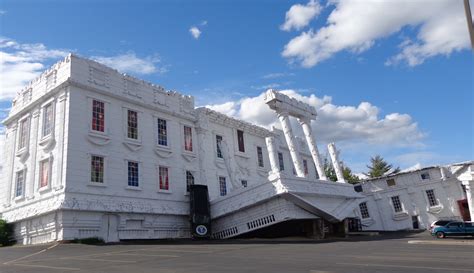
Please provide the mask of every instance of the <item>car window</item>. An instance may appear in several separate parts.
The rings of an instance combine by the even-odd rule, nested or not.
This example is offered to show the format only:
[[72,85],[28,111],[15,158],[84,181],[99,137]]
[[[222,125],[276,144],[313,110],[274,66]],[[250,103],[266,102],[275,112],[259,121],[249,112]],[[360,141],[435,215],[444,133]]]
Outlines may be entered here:
[[465,227],[471,227],[474,225],[471,223],[465,223]]
[[436,221],[434,224],[434,225],[443,226],[449,223],[451,221]]

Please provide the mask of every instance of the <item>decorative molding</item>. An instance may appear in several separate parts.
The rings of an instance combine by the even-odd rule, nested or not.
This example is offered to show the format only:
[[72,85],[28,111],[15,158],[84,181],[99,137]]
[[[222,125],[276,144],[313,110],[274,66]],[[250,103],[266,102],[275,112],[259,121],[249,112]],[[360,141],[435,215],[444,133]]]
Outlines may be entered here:
[[439,214],[444,208],[444,207],[440,202],[438,205],[429,207],[427,208],[427,212],[433,214]]
[[105,135],[104,135],[89,133],[86,137],[88,141],[92,143],[93,144],[101,146],[109,144],[111,140],[111,138]]
[[135,142],[124,140],[126,141],[123,141],[124,146],[128,148],[130,151],[134,152],[138,151],[142,148],[142,144],[141,143],[137,143]]
[[53,149],[56,143],[55,138],[54,140],[53,134],[50,134],[49,136],[42,139],[38,142],[39,147],[40,146],[44,146],[41,148],[46,152],[48,152]]
[[195,154],[187,153],[182,153],[182,156],[186,161],[191,162],[195,160],[196,160],[197,156]]
[[392,218],[393,220],[397,221],[401,221],[409,218],[409,216],[408,212],[404,211],[403,212],[395,213],[393,213]]
[[169,149],[162,148],[158,146],[156,147],[155,147],[154,151],[156,155],[162,158],[168,158],[172,156],[173,152]]

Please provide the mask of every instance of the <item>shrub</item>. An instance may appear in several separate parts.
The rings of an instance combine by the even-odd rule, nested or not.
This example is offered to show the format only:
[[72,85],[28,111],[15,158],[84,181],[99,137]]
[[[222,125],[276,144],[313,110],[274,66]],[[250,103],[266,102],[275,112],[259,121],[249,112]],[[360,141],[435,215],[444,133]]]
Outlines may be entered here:
[[11,224],[9,224],[4,220],[0,219],[0,246],[5,246],[9,245],[13,243],[13,229]]

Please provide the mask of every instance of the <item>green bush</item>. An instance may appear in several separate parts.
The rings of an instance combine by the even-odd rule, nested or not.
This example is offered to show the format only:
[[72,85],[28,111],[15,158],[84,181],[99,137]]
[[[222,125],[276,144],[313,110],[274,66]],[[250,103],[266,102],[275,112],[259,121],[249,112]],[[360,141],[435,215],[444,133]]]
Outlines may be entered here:
[[13,230],[12,225],[1,219],[0,220],[0,246],[5,246],[9,245],[13,243]]

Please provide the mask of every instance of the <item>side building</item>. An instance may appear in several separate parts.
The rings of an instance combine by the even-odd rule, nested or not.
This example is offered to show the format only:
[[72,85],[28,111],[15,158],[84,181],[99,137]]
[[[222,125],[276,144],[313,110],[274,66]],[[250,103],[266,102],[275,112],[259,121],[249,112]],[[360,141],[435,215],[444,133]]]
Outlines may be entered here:
[[[70,55],[45,72],[17,95],[8,116],[3,122],[6,128],[5,157],[0,184],[0,216],[14,224],[17,241],[24,244],[31,244],[79,238],[98,237],[108,242],[131,239],[186,238],[190,236],[189,223],[189,184],[206,184],[209,190],[214,238],[228,238],[289,222],[311,234],[321,237],[326,230],[344,232],[348,219],[356,216],[358,201],[362,196],[346,183],[332,183],[318,175],[318,155],[311,134],[306,134],[307,141],[294,137],[287,115],[303,115],[307,111],[313,120],[317,114],[311,107],[273,91],[268,92],[269,102],[297,106],[302,109],[300,113],[277,111],[284,130],[268,130],[205,108],[195,108],[193,98],[129,76],[96,62]],[[297,116],[306,130],[310,127],[310,120]]]
[[470,161],[443,166],[435,166],[423,168],[418,170],[408,171],[373,179],[366,180],[355,186],[356,191],[361,192],[365,197],[359,205],[359,214],[363,230],[413,230],[429,228],[430,224],[437,220],[461,220],[468,221],[474,219],[473,199],[472,192],[474,185],[474,162]]

